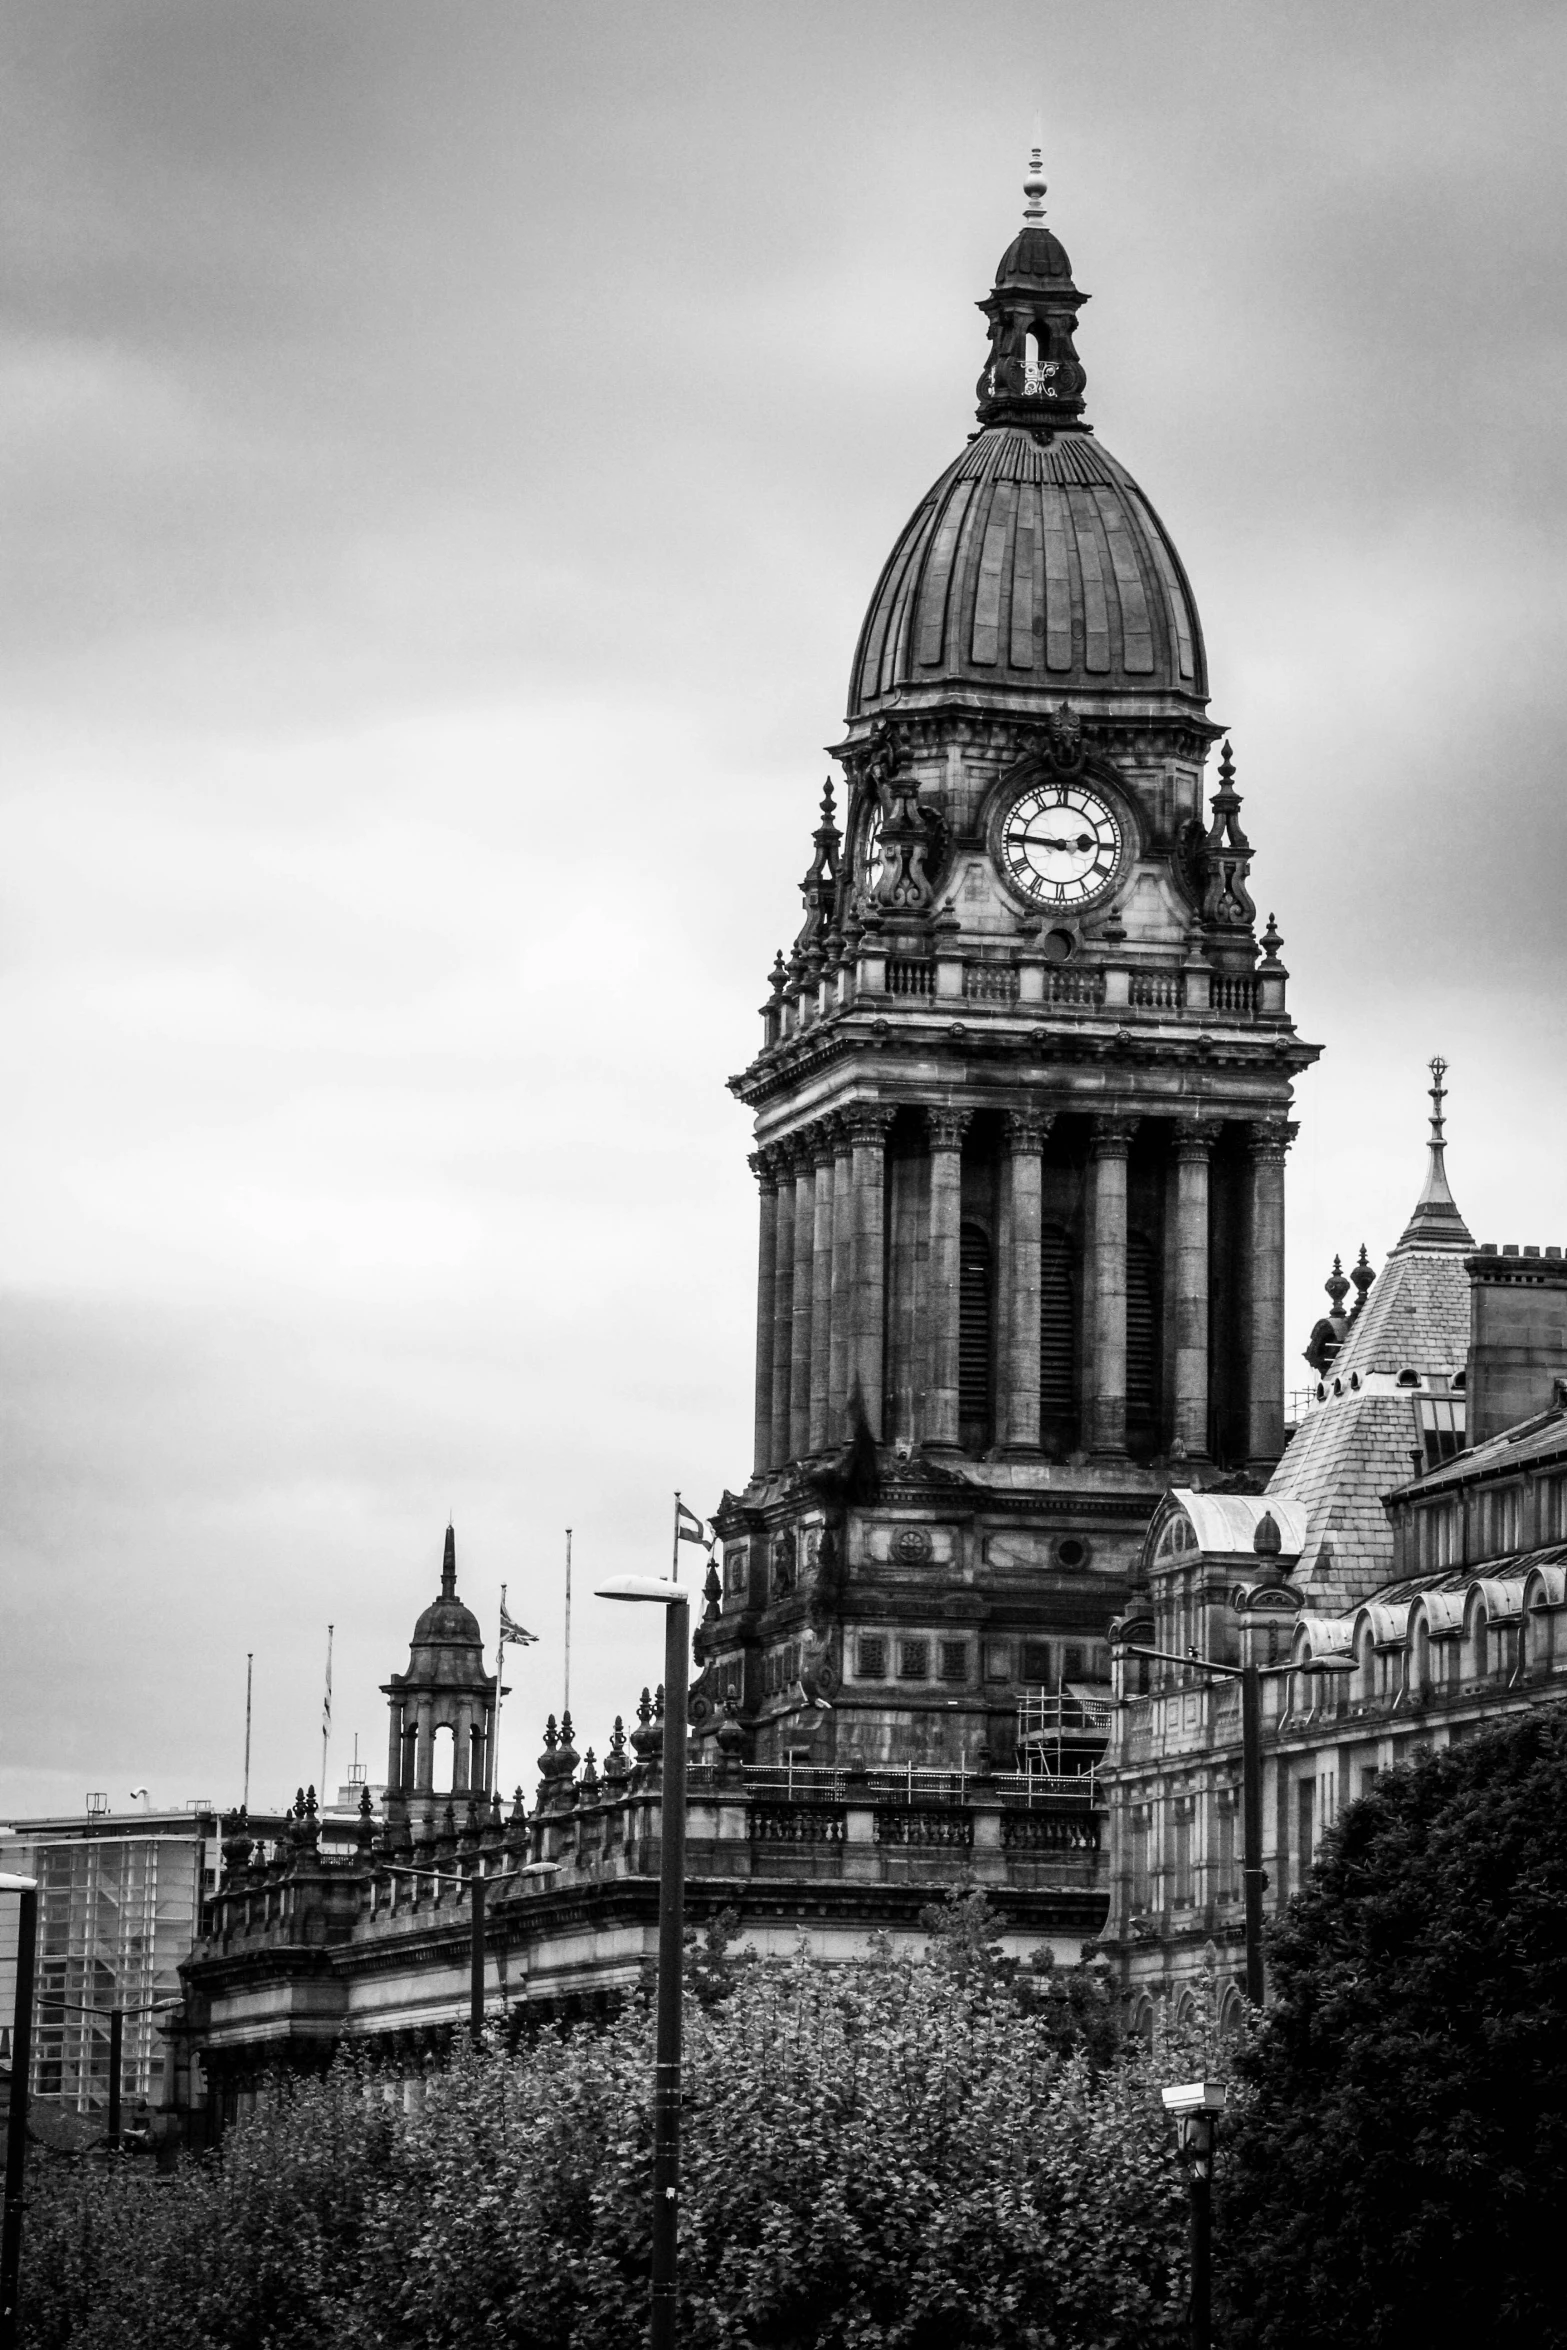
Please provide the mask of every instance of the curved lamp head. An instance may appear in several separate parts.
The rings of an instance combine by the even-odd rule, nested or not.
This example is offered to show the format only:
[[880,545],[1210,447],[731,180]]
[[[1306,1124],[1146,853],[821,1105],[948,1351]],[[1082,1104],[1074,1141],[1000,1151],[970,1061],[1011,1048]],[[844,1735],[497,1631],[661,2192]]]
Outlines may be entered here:
[[38,1880],[34,1877],[6,1872],[0,1872],[0,1892],[12,1892],[23,1893],[37,1891]]
[[690,1590],[666,1579],[643,1576],[626,1576],[613,1579],[604,1585],[595,1587],[595,1596],[616,1600],[685,1606],[689,1604]]

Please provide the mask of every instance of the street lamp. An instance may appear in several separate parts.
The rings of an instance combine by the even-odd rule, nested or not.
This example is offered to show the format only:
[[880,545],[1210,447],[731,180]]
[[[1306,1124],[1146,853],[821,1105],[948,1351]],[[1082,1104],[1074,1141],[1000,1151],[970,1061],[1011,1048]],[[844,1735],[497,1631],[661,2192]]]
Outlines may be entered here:
[[1227,2093],[1224,2085],[1200,2081],[1166,2088],[1161,2092],[1164,2107],[1177,2121],[1179,2145],[1188,2162],[1190,2199],[1190,2272],[1189,2335],[1191,2350],[1209,2350],[1211,2339],[1211,2191],[1217,2117],[1225,2106]]
[[0,1872],[0,1892],[14,1892],[20,1896],[3,2221],[0,2225],[0,2350],[14,2350],[18,2339],[19,2272],[24,2201],[30,2050],[38,1903],[38,1880],[33,1877]]
[[596,1597],[661,1605],[665,1608],[665,1648],[660,1887],[654,2113],[654,2156],[649,2350],[675,2350],[677,2317],[678,2198],[680,2149],[683,1938],[686,1818],[686,1753],[689,1657],[689,1593],[677,1584],[653,1577],[630,1576],[600,1586]]

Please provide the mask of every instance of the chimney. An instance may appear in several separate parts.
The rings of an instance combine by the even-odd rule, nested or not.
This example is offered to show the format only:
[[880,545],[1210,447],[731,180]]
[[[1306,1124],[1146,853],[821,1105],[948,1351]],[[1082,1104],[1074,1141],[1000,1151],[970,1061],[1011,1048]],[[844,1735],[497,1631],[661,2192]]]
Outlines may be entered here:
[[1567,1370],[1567,1263],[1560,1249],[1485,1246],[1464,1260],[1470,1281],[1471,1329],[1467,1376],[1467,1444],[1477,1445],[1528,1419],[1558,1406],[1556,1383]]

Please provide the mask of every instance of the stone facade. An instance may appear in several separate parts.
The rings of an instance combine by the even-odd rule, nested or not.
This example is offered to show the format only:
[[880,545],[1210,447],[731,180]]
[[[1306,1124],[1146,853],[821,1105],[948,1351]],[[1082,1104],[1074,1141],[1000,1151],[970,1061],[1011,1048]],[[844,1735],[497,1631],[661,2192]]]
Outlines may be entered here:
[[[1240,1688],[1234,1680],[1130,1655],[1133,1646],[1262,1667],[1263,1856],[1270,1912],[1289,1901],[1342,1807],[1379,1774],[1516,1711],[1567,1698],[1567,1269],[1560,1252],[1476,1250],[1445,1190],[1439,1103],[1427,1189],[1377,1288],[1381,1311],[1364,1301],[1324,1370],[1318,1401],[1264,1495],[1221,1497],[1172,1489],[1150,1523],[1139,1590],[1117,1630],[1116,1720],[1104,1774],[1110,1805],[1110,1911],[1105,1936],[1146,2016],[1157,1997],[1185,1997],[1212,1944],[1237,1994],[1243,1976]],[[1482,1442],[1463,1447],[1468,1400],[1487,1414]],[[1495,1412],[1532,1403],[1531,1416],[1498,1430]],[[1428,1213],[1433,1191],[1446,1195],[1438,1231]],[[1456,1299],[1462,1296],[1468,1345],[1459,1352]]]

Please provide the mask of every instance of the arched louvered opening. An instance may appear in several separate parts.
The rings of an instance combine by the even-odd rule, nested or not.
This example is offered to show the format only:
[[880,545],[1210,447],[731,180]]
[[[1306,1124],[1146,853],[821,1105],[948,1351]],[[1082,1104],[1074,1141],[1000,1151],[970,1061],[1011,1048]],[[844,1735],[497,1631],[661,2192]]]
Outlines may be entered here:
[[1042,1442],[1047,1450],[1070,1449],[1078,1442],[1079,1416],[1078,1387],[1078,1270],[1076,1254],[1070,1234],[1060,1226],[1046,1225],[1041,1234],[1040,1408]]
[[959,1441],[967,1452],[982,1452],[992,1443],[992,1259],[989,1238],[981,1227],[964,1222],[960,1234],[959,1359]]
[[1126,1262],[1126,1398],[1128,1434],[1149,1441],[1155,1434],[1158,1411],[1159,1325],[1156,1254],[1147,1236],[1134,1232],[1128,1235]]

